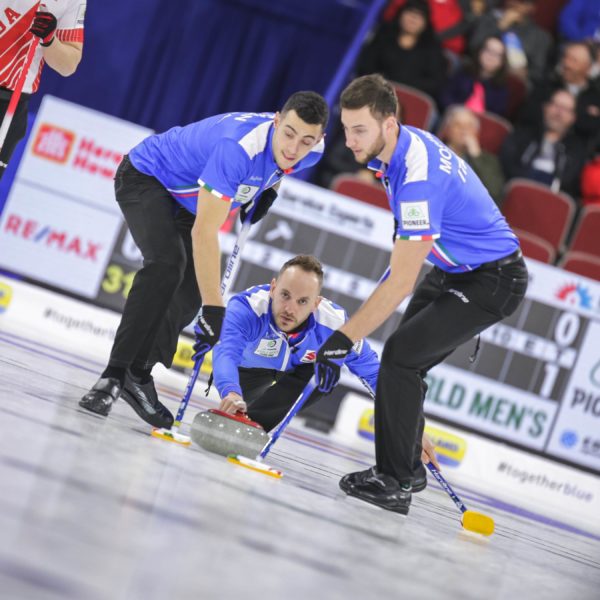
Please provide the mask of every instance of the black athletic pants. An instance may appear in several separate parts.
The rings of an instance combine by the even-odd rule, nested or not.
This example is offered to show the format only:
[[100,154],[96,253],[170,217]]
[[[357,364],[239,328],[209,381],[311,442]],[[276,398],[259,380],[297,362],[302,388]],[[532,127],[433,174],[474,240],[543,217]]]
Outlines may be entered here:
[[[0,152],[0,180],[6,168],[2,165],[8,163],[18,142],[24,137],[27,127],[27,119],[29,98],[30,94],[21,94],[12,122],[8,131],[7,136]],[[0,124],[4,118],[12,93],[10,90],[0,87]]]
[[393,476],[403,483],[412,480],[415,467],[419,464],[421,448],[420,440],[423,426],[423,404],[426,388],[423,378],[429,369],[440,362],[459,346],[490,326],[513,313],[522,301],[527,287],[528,278],[524,260],[520,259],[502,267],[482,268],[463,274],[450,274],[434,267],[417,288],[397,329],[384,344],[375,400],[375,438],[377,467],[380,472]]
[[191,231],[195,216],[179,206],[168,192],[156,178],[144,174],[135,169],[126,155],[116,172],[115,181],[116,197],[132,235],[143,256],[143,267],[136,273],[115,338],[109,361],[110,366],[122,368],[132,366],[147,370],[160,361],[167,367],[171,366],[180,332],[196,316],[201,304],[201,300],[195,275],[192,250]]
[[[242,391],[242,395],[248,407],[248,416],[254,421],[262,425],[267,432],[273,429],[284,417],[314,374],[314,364],[299,365],[294,371],[284,372],[268,369],[239,367],[240,384]],[[312,405],[323,396],[315,390],[304,404],[305,407]]]

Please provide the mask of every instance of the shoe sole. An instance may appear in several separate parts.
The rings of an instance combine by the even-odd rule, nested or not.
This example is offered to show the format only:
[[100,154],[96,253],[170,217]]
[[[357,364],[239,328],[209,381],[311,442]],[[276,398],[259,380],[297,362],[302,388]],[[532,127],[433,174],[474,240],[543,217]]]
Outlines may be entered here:
[[417,485],[413,484],[412,489],[412,493],[418,493],[426,489],[427,485],[427,479],[425,478],[421,484]]
[[403,516],[407,516],[410,508],[405,506],[397,507],[385,506],[367,497],[365,497],[359,494],[355,493],[352,487],[344,487],[340,482],[340,487],[346,494],[354,499],[357,499],[385,510],[399,514]]
[[170,429],[173,425],[173,421],[167,421],[159,416],[158,413],[153,417],[149,416],[140,406],[135,397],[128,392],[124,387],[121,391],[121,397],[136,413],[142,420],[156,428]]

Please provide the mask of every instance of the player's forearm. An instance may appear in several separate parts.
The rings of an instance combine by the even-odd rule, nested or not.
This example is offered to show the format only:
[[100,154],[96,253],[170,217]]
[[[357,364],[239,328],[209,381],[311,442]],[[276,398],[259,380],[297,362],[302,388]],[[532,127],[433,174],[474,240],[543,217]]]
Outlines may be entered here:
[[56,36],[51,45],[43,49],[43,56],[46,63],[54,70],[66,78],[71,75],[76,71],[82,56],[82,44],[78,43],[67,43],[61,42]]
[[240,337],[232,339],[222,333],[221,340],[217,345],[213,351],[213,370],[214,382],[221,398],[232,392],[242,396],[242,392],[239,380],[239,372],[238,368],[241,361],[241,354],[238,350]]
[[212,231],[205,228],[198,228],[194,227],[192,237],[193,245],[193,254],[196,276],[198,285],[202,299],[202,304],[210,306],[224,306],[220,290],[220,283],[221,259],[220,246],[218,236],[218,231]]
[[354,342],[369,335],[390,317],[403,300],[412,290],[412,285],[400,282],[395,282],[391,277],[378,286],[372,294],[353,316],[339,329]]

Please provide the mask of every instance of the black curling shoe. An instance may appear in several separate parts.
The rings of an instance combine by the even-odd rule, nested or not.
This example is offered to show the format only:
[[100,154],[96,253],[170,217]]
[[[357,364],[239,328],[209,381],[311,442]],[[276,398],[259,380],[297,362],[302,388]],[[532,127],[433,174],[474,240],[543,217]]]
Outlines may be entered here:
[[412,484],[412,493],[417,493],[423,491],[427,486],[427,470],[425,466],[421,463],[414,471],[414,476]]
[[348,474],[341,478],[339,486],[345,493],[385,509],[405,515],[409,512],[412,488],[410,484],[401,484],[394,478],[388,475],[377,472],[375,466],[367,470]]
[[144,384],[127,369],[125,376],[124,385],[121,391],[121,396],[134,410],[144,421],[157,428],[171,429],[174,419],[170,411],[159,401],[152,377]]
[[82,398],[79,402],[80,407],[100,415],[104,416],[108,415],[114,402],[118,399],[121,392],[121,384],[119,380],[115,378],[100,378],[94,385]]

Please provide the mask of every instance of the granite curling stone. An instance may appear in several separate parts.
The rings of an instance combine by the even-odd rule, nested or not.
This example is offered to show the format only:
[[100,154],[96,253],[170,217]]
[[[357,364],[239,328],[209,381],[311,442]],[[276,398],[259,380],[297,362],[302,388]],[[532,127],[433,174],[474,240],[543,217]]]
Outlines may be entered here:
[[243,413],[238,412],[234,415],[215,409],[209,409],[208,411],[200,412],[194,417],[191,429],[191,440],[204,449],[217,454],[225,456],[232,454],[239,454],[252,458],[258,455],[269,440],[269,436],[259,424],[251,420]]

